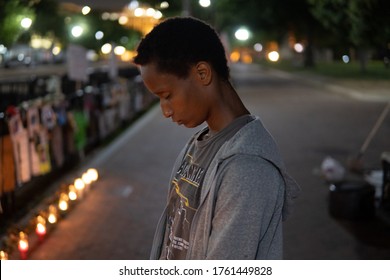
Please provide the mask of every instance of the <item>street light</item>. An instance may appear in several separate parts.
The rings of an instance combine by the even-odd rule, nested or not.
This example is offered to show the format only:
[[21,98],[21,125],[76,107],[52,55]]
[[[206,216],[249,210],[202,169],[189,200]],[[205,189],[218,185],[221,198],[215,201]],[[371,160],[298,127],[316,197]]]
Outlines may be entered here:
[[235,36],[237,40],[241,41],[245,41],[249,39],[250,35],[250,33],[248,29],[241,27],[243,28],[239,28],[235,33]]
[[277,62],[279,60],[280,56],[278,52],[277,51],[273,51],[268,54],[268,59],[272,62]]
[[263,49],[263,47],[261,43],[256,43],[254,46],[254,50],[257,52],[261,52]]
[[100,40],[103,39],[104,35],[105,34],[101,31],[97,31],[95,34],[95,36],[96,40]]
[[27,29],[29,29],[31,27],[32,23],[32,19],[25,17],[27,18],[24,18],[22,19],[20,25],[21,23],[22,28]]
[[71,33],[73,37],[77,38],[81,36],[82,35],[84,31],[82,27],[78,25],[74,26],[71,30]]
[[125,47],[121,46],[116,46],[114,49],[114,53],[119,56],[123,55],[126,51]]
[[89,14],[91,10],[92,9],[88,6],[84,6],[82,9],[82,14],[85,15]]
[[302,53],[304,51],[304,47],[301,43],[298,43],[294,44],[294,50],[298,53]]
[[110,53],[112,49],[112,45],[108,43],[104,44],[101,48],[102,53],[104,54],[108,54]]
[[199,5],[205,8],[209,7],[211,5],[211,1],[209,0],[199,0]]
[[169,3],[166,1],[164,1],[160,3],[160,9],[165,9],[169,8]]

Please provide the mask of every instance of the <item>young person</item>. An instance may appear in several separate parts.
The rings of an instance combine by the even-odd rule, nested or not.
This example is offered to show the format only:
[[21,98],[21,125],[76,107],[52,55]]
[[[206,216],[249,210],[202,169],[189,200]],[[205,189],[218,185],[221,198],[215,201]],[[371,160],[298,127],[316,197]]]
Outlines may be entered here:
[[207,126],[192,137],[179,155],[172,171],[167,205],[157,226],[150,259],[281,259],[283,255],[282,246],[282,220],[287,212],[287,203],[294,194],[298,187],[286,173],[275,142],[258,117],[251,115],[242,102],[229,80],[229,70],[224,48],[215,30],[202,21],[189,17],[178,17],[168,19],[157,25],[139,44],[134,62],[138,65],[146,87],[159,98],[163,115],[180,125],[192,128],[206,122]]

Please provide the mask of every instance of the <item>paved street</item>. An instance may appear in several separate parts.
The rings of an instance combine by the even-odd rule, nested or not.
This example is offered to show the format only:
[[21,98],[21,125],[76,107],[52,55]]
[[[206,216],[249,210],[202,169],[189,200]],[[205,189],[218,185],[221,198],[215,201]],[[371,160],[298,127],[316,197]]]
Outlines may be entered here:
[[[362,101],[328,89],[326,85],[308,83],[289,75],[248,65],[236,65],[233,69],[234,83],[248,109],[254,114],[259,115],[278,143],[289,171],[302,187],[302,194],[296,202],[293,214],[285,224],[285,259],[390,259],[390,227],[377,220],[355,223],[333,219],[328,213],[328,186],[319,174],[319,168],[323,159],[329,154],[344,164],[348,157],[356,154],[385,105],[379,101]],[[164,204],[170,171],[177,154],[194,130],[179,127],[162,117],[157,105],[109,146],[96,152],[88,158],[80,170],[93,166],[99,170],[100,180],[82,201],[58,225],[45,241],[31,253],[30,259],[147,259],[156,223]],[[380,156],[383,151],[389,150],[390,120],[388,116],[363,157],[367,168],[381,169]]]

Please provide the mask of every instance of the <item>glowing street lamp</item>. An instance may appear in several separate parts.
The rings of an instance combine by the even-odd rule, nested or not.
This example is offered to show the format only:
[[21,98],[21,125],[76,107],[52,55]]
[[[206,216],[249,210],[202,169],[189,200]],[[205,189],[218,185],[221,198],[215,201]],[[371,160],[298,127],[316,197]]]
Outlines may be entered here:
[[22,19],[20,25],[21,23],[21,27],[23,27],[25,29],[29,29],[31,27],[32,23],[32,19],[25,17],[27,18],[24,18]]
[[153,16],[153,18],[158,20],[162,18],[163,14],[159,11],[156,11]]
[[73,37],[77,38],[81,36],[82,35],[84,31],[82,27],[78,25],[76,26],[75,26],[71,29],[71,33]]
[[262,44],[258,43],[257,42],[254,46],[254,50],[257,52],[261,52],[263,49],[263,48]]
[[109,54],[112,50],[112,45],[108,43],[104,44],[101,48],[101,52],[104,54]]
[[156,12],[156,10],[152,8],[147,8],[145,13],[146,15],[146,16],[150,17],[154,17],[154,16]]
[[268,54],[268,59],[273,62],[277,62],[279,60],[280,56],[278,52],[277,51],[273,51]]
[[96,40],[100,40],[103,39],[104,35],[105,34],[101,31],[97,31],[95,34],[95,36]]
[[139,7],[139,2],[134,0],[130,2],[128,6],[128,8],[133,10]]
[[166,1],[164,1],[160,3],[160,7],[161,9],[165,9],[169,8],[169,3]]
[[120,16],[118,20],[118,21],[120,25],[124,25],[128,23],[128,19],[129,20],[127,16]]
[[211,5],[211,1],[209,0],[199,0],[199,5],[205,8],[209,7]]
[[235,36],[237,40],[241,41],[245,41],[249,39],[250,35],[250,33],[248,29],[244,28],[240,28],[235,32]]
[[91,10],[92,9],[88,6],[84,6],[82,9],[82,14],[85,15],[89,14]]
[[298,43],[294,44],[294,50],[298,53],[302,53],[304,51],[304,47],[301,43]]
[[123,55],[126,51],[126,48],[122,46],[116,46],[114,49],[114,53],[119,56]]
[[140,17],[144,16],[146,12],[145,9],[138,7],[140,8],[136,8],[134,11],[135,18],[136,17]]

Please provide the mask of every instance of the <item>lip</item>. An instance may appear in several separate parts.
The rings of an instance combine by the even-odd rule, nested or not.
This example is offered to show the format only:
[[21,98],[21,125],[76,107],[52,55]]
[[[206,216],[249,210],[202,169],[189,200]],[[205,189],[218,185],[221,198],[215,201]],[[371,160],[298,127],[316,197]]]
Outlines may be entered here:
[[173,119],[171,120],[179,125],[182,125],[184,123],[180,120],[175,120]]

